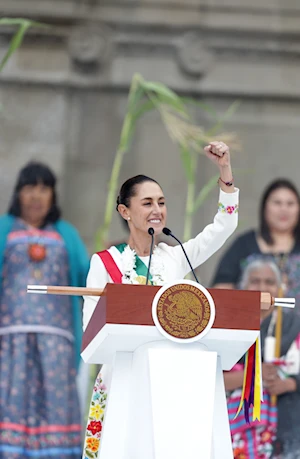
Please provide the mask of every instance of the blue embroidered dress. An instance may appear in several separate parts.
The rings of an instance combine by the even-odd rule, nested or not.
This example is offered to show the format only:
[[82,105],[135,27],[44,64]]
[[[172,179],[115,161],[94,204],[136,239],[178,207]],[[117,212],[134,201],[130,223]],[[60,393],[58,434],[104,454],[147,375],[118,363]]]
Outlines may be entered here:
[[[81,451],[81,420],[75,379],[76,373],[73,314],[71,300],[69,296],[43,295],[30,295],[26,293],[26,284],[69,285],[70,269],[68,253],[64,240],[53,225],[48,225],[42,230],[30,228],[21,220],[15,219],[7,238],[4,254],[0,308],[0,459],[19,459],[27,457],[44,458],[79,459]],[[31,243],[39,243],[46,248],[46,258],[41,261],[34,261],[30,258],[28,250]]]

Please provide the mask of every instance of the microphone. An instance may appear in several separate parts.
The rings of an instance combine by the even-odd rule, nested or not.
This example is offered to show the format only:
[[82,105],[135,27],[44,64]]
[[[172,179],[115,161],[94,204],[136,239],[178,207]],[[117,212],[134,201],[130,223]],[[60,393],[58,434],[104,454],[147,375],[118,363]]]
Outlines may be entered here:
[[170,236],[176,240],[180,245],[182,249],[186,259],[191,269],[191,271],[197,283],[201,284],[200,283],[196,275],[189,259],[181,241],[172,233],[170,229],[165,227],[163,230],[162,230],[165,235]]
[[146,285],[148,285],[149,278],[152,255],[154,243],[154,230],[151,226],[148,230],[148,233],[151,237],[151,239],[150,254],[148,268],[147,272]]

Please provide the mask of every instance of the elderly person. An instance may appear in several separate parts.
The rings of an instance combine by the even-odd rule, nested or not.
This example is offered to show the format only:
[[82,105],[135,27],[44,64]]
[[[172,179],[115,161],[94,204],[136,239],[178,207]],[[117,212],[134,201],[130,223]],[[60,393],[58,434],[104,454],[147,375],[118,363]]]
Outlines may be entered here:
[[[286,364],[281,368],[270,362],[263,362],[262,367],[263,372],[264,400],[262,404],[262,411],[261,422],[254,422],[249,425],[245,422],[243,412],[235,420],[234,418],[240,398],[243,381],[243,361],[239,362],[230,372],[224,372],[225,387],[227,392],[228,407],[234,454],[235,459],[245,458],[250,459],[260,458],[265,459],[276,457],[284,459],[300,459],[300,347],[300,320],[297,314],[283,312],[281,355]],[[252,261],[243,272],[240,287],[247,290],[258,290],[268,292],[276,298],[281,284],[280,272],[274,261],[262,258]],[[275,335],[276,309],[261,321],[261,332],[262,356],[265,352],[265,347],[268,337]],[[271,404],[271,395],[277,395],[277,406]]]
[[[151,239],[148,232],[149,228],[153,228],[155,241],[157,243],[157,238],[161,233],[167,222],[167,213],[166,200],[161,187],[155,180],[140,174],[127,180],[122,186],[117,201],[117,209],[123,219],[128,222],[129,230],[128,242],[112,247],[104,253],[93,255],[87,281],[87,287],[103,288],[108,282],[135,284],[145,283],[147,275]],[[185,243],[185,249],[192,263],[195,268],[203,263],[221,247],[237,226],[238,190],[234,188],[228,146],[221,142],[212,142],[205,149],[206,155],[217,165],[220,175],[219,184],[221,189],[219,199],[219,210],[212,224],[208,225],[200,234],[193,239]],[[154,248],[150,272],[150,282],[154,285],[163,285],[170,281],[184,278],[190,270],[180,246],[171,247],[163,243],[158,243]],[[97,457],[102,429],[102,424],[106,402],[106,390],[104,385],[108,385],[110,369],[106,364],[97,378],[90,411],[84,452],[86,457]],[[97,303],[97,298],[87,297],[84,303],[84,327],[86,327],[92,315]]]

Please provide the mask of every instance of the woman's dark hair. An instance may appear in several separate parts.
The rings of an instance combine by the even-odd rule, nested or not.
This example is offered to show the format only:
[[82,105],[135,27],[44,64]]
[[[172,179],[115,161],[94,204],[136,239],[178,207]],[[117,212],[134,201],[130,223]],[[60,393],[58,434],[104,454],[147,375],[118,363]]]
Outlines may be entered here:
[[17,217],[21,216],[21,206],[19,196],[19,194],[22,188],[27,185],[36,185],[41,183],[51,188],[53,192],[53,200],[52,205],[44,221],[43,226],[44,226],[48,223],[55,223],[60,218],[61,212],[57,204],[56,189],[55,191],[56,181],[56,177],[49,167],[44,164],[37,162],[30,162],[23,167],[19,173],[15,186],[10,205],[8,209],[8,213]]
[[121,187],[118,198],[117,199],[117,211],[118,209],[119,204],[122,204],[126,206],[126,207],[130,207],[130,199],[136,195],[136,189],[137,185],[139,185],[145,182],[153,182],[159,185],[157,181],[147,176],[143,175],[138,175],[129,179],[125,182],[123,184]]
[[[279,189],[287,189],[291,191],[296,197],[300,208],[300,196],[298,191],[295,185],[290,181],[286,179],[277,179],[270,183],[265,190],[262,196],[260,206],[260,215],[259,213],[260,221],[260,235],[268,244],[272,245],[274,241],[273,241],[268,223],[267,223],[265,215],[265,211],[266,205],[271,193]],[[299,211],[298,221],[294,229],[294,234],[296,242],[300,242],[300,213]]]

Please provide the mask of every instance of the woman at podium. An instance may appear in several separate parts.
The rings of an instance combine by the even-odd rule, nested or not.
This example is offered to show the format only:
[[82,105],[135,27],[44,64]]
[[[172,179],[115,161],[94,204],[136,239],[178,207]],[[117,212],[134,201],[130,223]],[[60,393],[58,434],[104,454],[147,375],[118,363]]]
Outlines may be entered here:
[[[89,273],[87,279],[87,287],[98,288],[104,288],[107,283],[145,284],[147,279],[153,285],[163,285],[171,281],[183,279],[191,270],[180,245],[172,247],[164,243],[155,244],[156,239],[163,231],[167,223],[167,209],[165,196],[159,184],[154,179],[141,175],[129,179],[122,185],[117,201],[117,210],[123,219],[128,222],[129,234],[128,243],[120,244],[92,256]],[[207,157],[218,167],[220,176],[218,181],[220,190],[217,212],[212,223],[207,226],[195,238],[185,242],[184,247],[191,264],[195,268],[202,264],[221,247],[237,227],[238,217],[238,202],[239,190],[234,187],[230,158],[229,146],[222,142],[212,142],[204,148]],[[107,391],[109,387],[111,370],[110,366],[104,365],[96,380],[88,420],[84,450],[85,457],[97,457],[100,445]],[[85,297],[84,303],[83,318],[84,330],[91,318],[98,301],[98,297]],[[154,238],[154,247],[149,268],[150,249],[152,238],[151,233]]]

